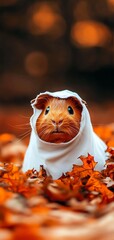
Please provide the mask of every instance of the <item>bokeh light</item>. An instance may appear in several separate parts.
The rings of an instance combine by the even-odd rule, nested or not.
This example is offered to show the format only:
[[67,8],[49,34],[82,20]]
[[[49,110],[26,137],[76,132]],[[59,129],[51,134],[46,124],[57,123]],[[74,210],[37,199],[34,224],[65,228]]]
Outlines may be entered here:
[[[57,0],[0,0],[0,88],[0,131],[16,133],[18,136],[22,134],[22,128],[13,128],[17,124],[29,122],[32,111],[30,104],[30,100],[34,98],[38,93],[46,91],[56,91],[66,89],[72,90],[78,93],[87,103],[91,110],[91,114],[94,124],[113,122],[114,102],[114,15],[114,0],[101,0],[97,1],[93,0],[67,0],[69,1]],[[12,126],[8,125],[12,122]],[[23,127],[23,135],[25,131]]]
[[44,76],[47,72],[48,68],[48,60],[46,56],[47,55],[42,52],[34,51],[36,52],[32,52],[27,55],[25,59],[25,68],[28,73],[33,76],[37,76],[40,77]]
[[114,0],[107,0],[109,5],[111,6],[109,7],[114,7]]
[[[28,104],[29,100],[33,98],[39,92],[47,90],[54,91],[66,88],[73,90],[79,93],[83,98],[95,101],[106,101],[106,99],[114,99],[114,95],[113,91],[114,87],[114,40],[114,0],[101,0],[97,1],[93,0],[66,1],[42,0],[0,0],[0,56],[0,91],[1,103],[5,104],[16,103],[16,100],[20,105],[24,98],[24,103]],[[103,90],[101,90],[103,85]]]
[[28,22],[29,30],[32,33],[30,34],[40,35],[49,34],[53,36],[54,35],[55,37],[59,37],[64,34],[65,28],[65,22],[61,15],[59,13],[54,7],[52,4],[45,2],[42,3],[33,5],[31,8],[31,12],[29,9],[30,14],[30,18]]
[[109,43],[110,43],[111,39],[111,33],[109,29],[106,25],[97,22],[91,21],[82,21],[75,23],[72,28],[71,33],[71,37],[72,39],[74,44],[78,44],[83,47],[90,47],[99,46],[103,46]]

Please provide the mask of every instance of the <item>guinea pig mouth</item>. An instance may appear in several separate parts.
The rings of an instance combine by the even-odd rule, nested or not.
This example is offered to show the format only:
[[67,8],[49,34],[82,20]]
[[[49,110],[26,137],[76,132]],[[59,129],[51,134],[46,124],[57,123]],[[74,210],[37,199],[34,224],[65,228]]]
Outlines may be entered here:
[[65,133],[63,131],[59,131],[58,129],[51,132],[53,133],[51,134],[56,133]]

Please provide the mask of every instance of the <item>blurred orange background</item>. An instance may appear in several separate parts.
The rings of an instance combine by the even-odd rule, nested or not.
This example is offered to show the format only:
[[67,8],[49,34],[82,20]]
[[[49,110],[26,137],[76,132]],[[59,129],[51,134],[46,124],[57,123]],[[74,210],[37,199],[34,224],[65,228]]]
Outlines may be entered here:
[[38,0],[0,0],[0,133],[6,132],[13,133],[20,137],[29,130],[29,119],[32,112],[30,105],[30,100],[40,93],[46,90],[51,91],[55,91],[65,89],[73,90],[79,93],[83,99],[87,101],[92,120],[94,126],[104,124],[108,124],[114,122],[114,37],[114,0],[100,0],[96,2],[95,0],[77,0],[79,1],[71,0],[66,1],[64,0]]

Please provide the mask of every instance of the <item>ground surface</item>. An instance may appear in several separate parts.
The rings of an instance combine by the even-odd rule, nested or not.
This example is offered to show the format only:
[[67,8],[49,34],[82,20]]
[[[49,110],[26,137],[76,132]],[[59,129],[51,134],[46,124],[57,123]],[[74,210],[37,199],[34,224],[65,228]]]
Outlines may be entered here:
[[[39,239],[43,240],[47,239],[54,240],[92,240],[96,239],[101,240],[114,240],[114,229],[113,225],[114,221],[114,150],[110,147],[114,145],[114,125],[112,122],[111,124],[94,127],[97,134],[106,142],[110,156],[105,170],[101,172],[95,171],[94,170],[95,163],[93,157],[88,155],[88,158],[82,158],[83,166],[74,166],[73,170],[54,182],[51,177],[47,177],[45,170],[41,167],[40,172],[33,171],[29,171],[25,174],[22,174],[21,167],[26,148],[26,144],[28,141],[28,137],[26,137],[26,141],[20,141],[17,137],[21,132],[25,133],[25,123],[27,124],[28,119],[23,118],[23,123],[17,118],[16,110],[11,114],[7,112],[8,119],[14,124],[8,124],[6,121],[6,113],[2,114],[0,119],[4,127],[2,130],[3,134],[0,135],[0,227],[0,240],[14,240],[23,239],[34,240]],[[19,132],[18,134],[14,127],[17,123]],[[11,132],[16,133],[13,135],[8,133]],[[28,125],[26,125],[27,130],[28,132]],[[101,115],[99,119],[103,119]],[[98,119],[94,122],[98,123]],[[99,118],[97,115],[96,119]],[[23,112],[25,117],[25,112]]]

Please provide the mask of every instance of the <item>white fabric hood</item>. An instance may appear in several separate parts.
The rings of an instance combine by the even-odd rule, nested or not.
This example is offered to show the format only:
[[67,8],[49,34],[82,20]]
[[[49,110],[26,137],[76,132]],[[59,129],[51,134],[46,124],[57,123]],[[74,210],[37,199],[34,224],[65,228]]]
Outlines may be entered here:
[[[96,162],[99,162],[96,166],[96,170],[100,170],[103,169],[107,155],[105,151],[107,148],[106,144],[94,133],[91,122],[89,113],[83,101],[77,93],[67,90],[62,91],[54,92],[45,92],[38,95],[32,104],[33,110],[33,114],[30,120],[32,130],[29,145],[25,155],[23,166],[23,170],[24,172],[30,169],[34,169],[39,170],[41,164],[43,165],[48,174],[49,174],[55,179],[59,178],[62,174],[66,172],[71,170],[74,163],[75,164],[82,165],[82,161],[78,158],[82,155],[87,156],[89,152],[89,154],[93,155]],[[79,100],[82,105],[82,113],[80,129],[78,135],[70,141],[66,143],[62,143],[58,144],[46,142],[40,139],[36,131],[36,121],[42,110],[38,110],[35,106],[37,102],[38,97],[43,94],[47,94],[56,97],[62,98],[75,97]]]

